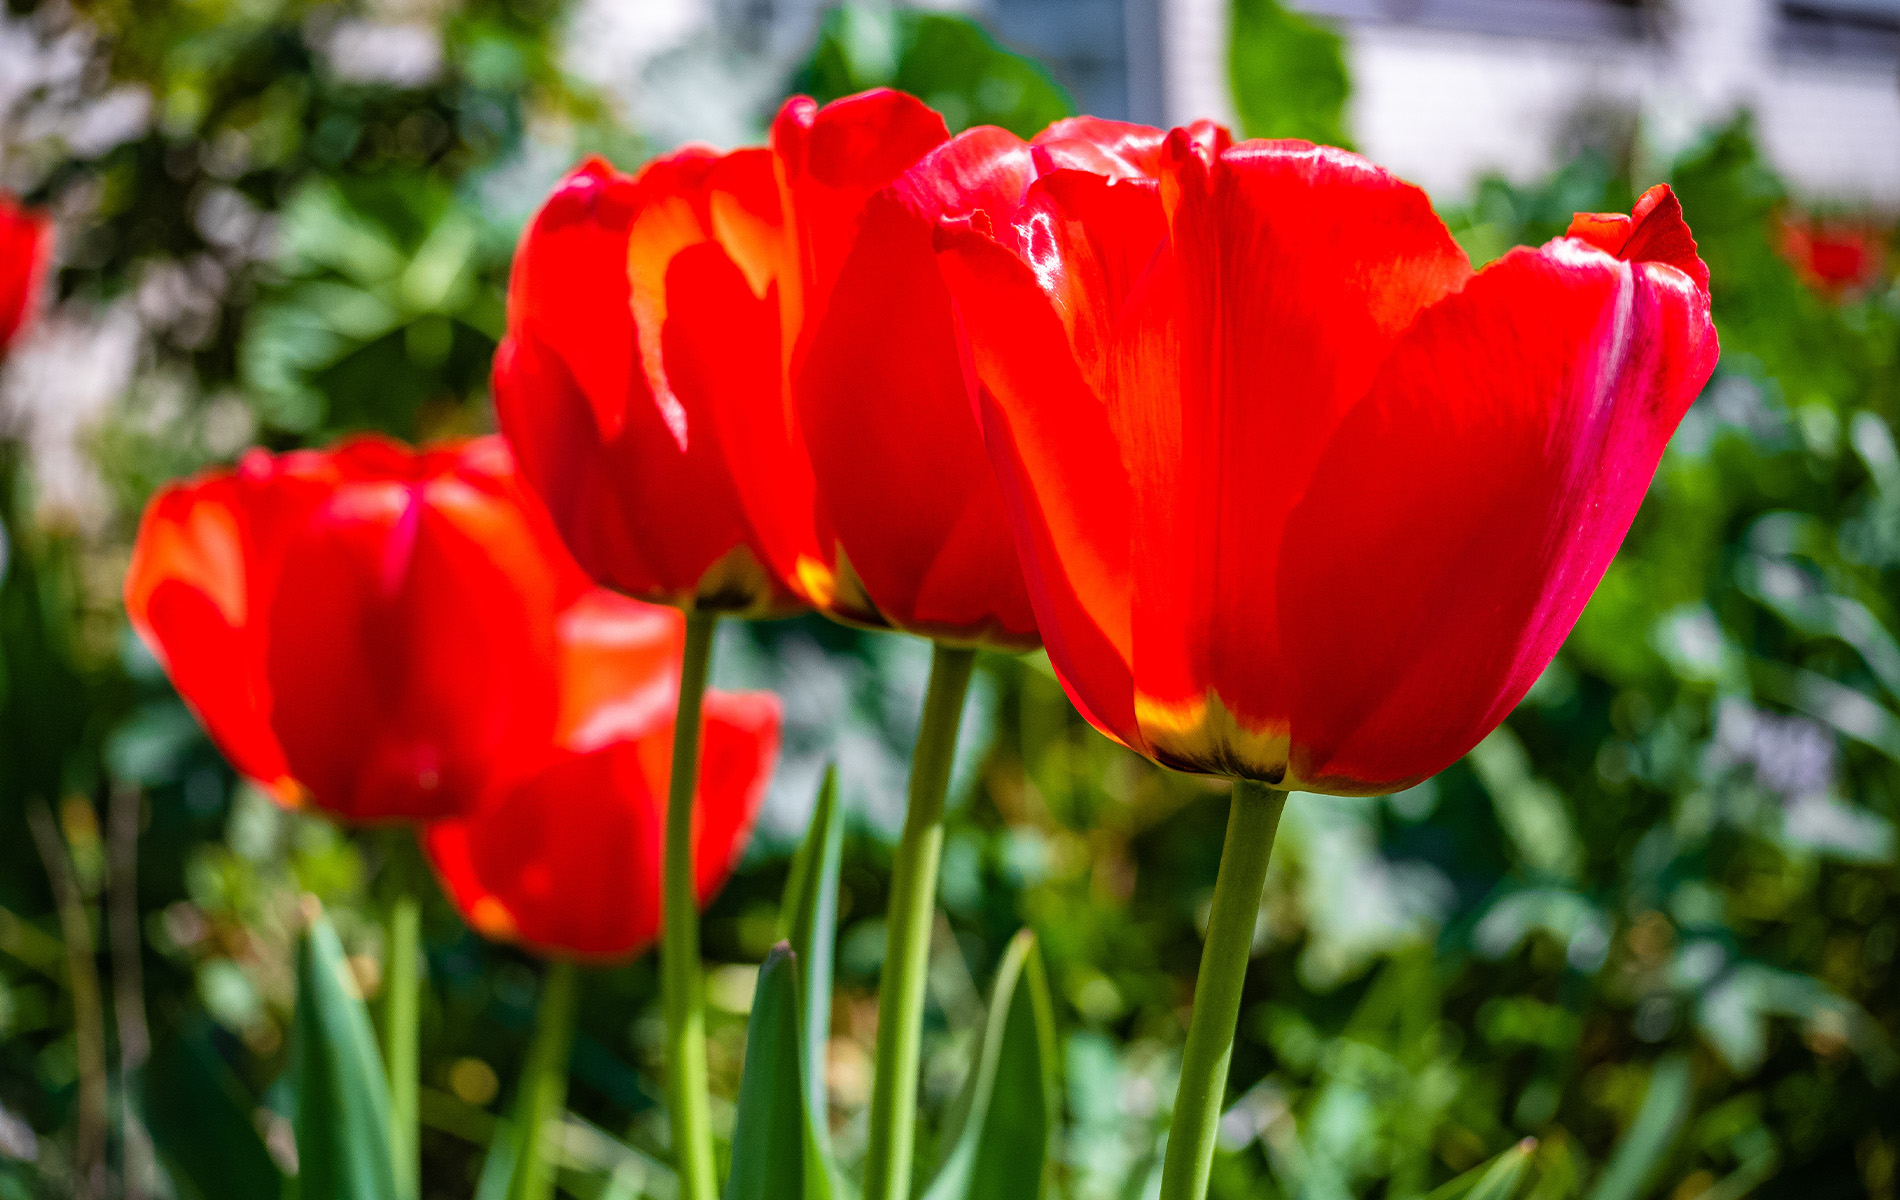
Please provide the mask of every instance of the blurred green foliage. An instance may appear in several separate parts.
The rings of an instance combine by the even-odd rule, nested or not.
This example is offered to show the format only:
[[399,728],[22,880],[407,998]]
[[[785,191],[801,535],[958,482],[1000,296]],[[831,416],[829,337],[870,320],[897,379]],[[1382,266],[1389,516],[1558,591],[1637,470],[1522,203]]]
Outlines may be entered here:
[[953,15],[879,6],[848,4],[830,10],[821,26],[815,48],[805,67],[794,77],[793,88],[823,102],[874,87],[891,87],[914,94],[941,112],[952,132],[977,125],[998,125],[1027,139],[1061,116],[1073,115],[1072,103],[1047,70],[1033,60],[1005,49],[977,23]]
[[[1724,362],[1674,442],[1634,532],[1562,655],[1504,729],[1439,779],[1390,799],[1294,798],[1281,829],[1246,997],[1215,1192],[1225,1200],[1521,1194],[1544,1200],[1894,1194],[1900,1105],[1900,892],[1894,832],[1900,809],[1900,294],[1891,278],[1840,299],[1809,292],[1776,252],[1775,221],[1789,200],[1740,121],[1665,164],[1712,269]],[[0,1198],[73,1195],[77,1159],[137,1174],[143,1133],[178,1196],[268,1196],[292,1160],[289,1030],[306,895],[323,904],[373,1005],[389,899],[428,882],[412,844],[285,812],[230,774],[124,625],[115,598],[137,507],[156,484],[247,445],[319,444],[358,427],[420,438],[486,427],[484,384],[513,234],[541,189],[585,147],[636,162],[642,145],[557,69],[551,2],[484,0],[426,9],[440,63],[404,83],[342,77],[328,51],[349,8],[291,1],[120,3],[82,6],[106,35],[101,73],[151,88],[155,120],[133,140],[59,161],[33,198],[75,197],[60,285],[65,307],[109,306],[154,290],[134,384],[91,443],[115,508],[98,528],[42,517],[20,445],[9,442],[0,479],[6,546],[0,624]],[[1027,923],[1048,966],[1065,1099],[1055,1177],[1069,1200],[1134,1199],[1152,1182],[1225,812],[1218,786],[1153,769],[1085,727],[1040,659],[992,659],[979,671],[947,844],[927,1023],[923,1163],[939,1162],[982,1026],[983,1003],[1014,934]],[[722,685],[774,685],[788,702],[786,777],[750,856],[706,920],[717,1119],[730,1134],[754,971],[778,937],[789,849],[824,759],[837,759],[847,823],[826,1076],[831,1137],[848,1169],[861,1154],[892,815],[928,656],[920,645],[807,620],[728,630],[718,649]],[[429,891],[422,1058],[426,1197],[486,1194],[527,1041],[540,964],[475,936]],[[656,969],[650,957],[583,980],[564,1187],[573,1196],[666,1196]],[[1069,108],[1047,76],[959,18],[863,10],[832,13],[798,82],[823,97],[886,82],[918,91],[959,126],[990,120],[1027,134]],[[1233,75],[1248,132],[1346,142],[1339,42],[1256,0],[1238,6]],[[1625,210],[1655,170],[1590,151],[1541,182],[1484,181],[1447,222],[1477,262],[1560,233],[1575,210]],[[109,1097],[103,1157],[86,1158],[84,1102]],[[27,830],[36,812],[65,853],[47,858]],[[81,1001],[88,973],[104,996],[100,1012]],[[69,879],[65,919],[47,868]]]
[[1281,0],[1234,0],[1227,63],[1242,136],[1260,138],[1294,138],[1351,149],[1343,112],[1351,90],[1342,36],[1324,21],[1290,10]]

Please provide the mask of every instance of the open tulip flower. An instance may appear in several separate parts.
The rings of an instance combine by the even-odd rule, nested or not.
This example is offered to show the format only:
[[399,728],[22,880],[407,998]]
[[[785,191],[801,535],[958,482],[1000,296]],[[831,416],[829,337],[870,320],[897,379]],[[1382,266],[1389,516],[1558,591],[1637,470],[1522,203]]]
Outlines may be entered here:
[[0,354],[4,352],[34,317],[51,257],[52,225],[44,215],[22,207],[9,196],[0,192]]
[[348,820],[431,819],[468,813],[491,791],[539,772],[602,709],[650,689],[655,664],[673,664],[677,652],[636,634],[660,625],[677,641],[679,615],[593,588],[566,554],[543,513],[522,490],[506,444],[492,437],[420,452],[366,437],[325,452],[250,453],[235,470],[218,471],[162,490],[146,510],[125,584],[130,620],[231,762],[287,803],[307,802]]
[[1579,216],[1566,238],[1510,253],[1476,274],[1421,192],[1347,152],[1292,142],[1238,143],[1177,129],[1163,146],[1157,182],[1068,169],[1039,178],[1021,205],[943,227],[944,260],[972,346],[987,441],[1004,487],[1050,657],[1072,698],[1097,728],[1165,765],[1296,789],[1364,795],[1396,791],[1446,768],[1502,720],[1551,659],[1625,536],[1666,443],[1717,360],[1705,270],[1671,191],[1654,188],[1629,216]]

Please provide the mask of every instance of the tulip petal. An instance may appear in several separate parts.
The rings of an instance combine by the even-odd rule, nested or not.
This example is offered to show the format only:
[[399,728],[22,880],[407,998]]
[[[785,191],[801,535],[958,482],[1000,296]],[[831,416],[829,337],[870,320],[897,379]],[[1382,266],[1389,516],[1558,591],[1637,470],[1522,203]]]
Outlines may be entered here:
[[821,304],[849,252],[859,214],[865,202],[934,147],[950,138],[942,117],[915,96],[881,87],[821,106],[805,96],[793,97],[782,106],[772,126],[770,138],[797,247],[798,277],[781,283],[788,330],[801,328],[808,309]]
[[[468,819],[436,822],[425,835],[425,848],[450,897],[474,927],[490,937],[521,942],[544,953],[614,961],[639,953],[655,942],[661,922],[665,800],[672,723],[670,711],[638,733],[553,763]],[[777,750],[780,710],[770,695],[710,692],[706,698],[700,778],[696,802],[696,886],[702,905],[718,892],[742,850],[758,812]]]
[[[533,220],[518,251],[510,289],[510,334],[496,354],[492,387],[500,425],[517,450],[522,472],[541,495],[577,558],[591,575],[633,595],[659,601],[750,609],[771,608],[782,600],[783,592],[764,579],[747,546],[747,529],[711,427],[692,429],[659,364],[657,333],[665,318],[664,287],[635,288],[643,273],[662,272],[677,250],[712,238],[709,191],[719,159],[709,151],[690,148],[653,163],[635,181],[592,159],[563,181]],[[640,355],[642,330],[635,309],[652,325],[651,373]],[[656,522],[653,513],[677,513],[672,521]]]
[[711,242],[723,245],[744,270],[754,292],[762,296],[782,267],[782,223],[769,157],[762,149],[742,150],[723,157],[703,147],[689,147],[650,162],[637,179],[637,211],[623,252],[641,362],[650,389],[668,428],[683,450],[690,441],[690,421],[672,387],[662,345],[669,314],[668,275],[677,256],[687,249]]
[[53,250],[53,229],[50,219],[41,214],[21,207],[4,194],[0,194],[0,353],[7,347],[34,317],[44,290]]
[[521,472],[546,506],[570,551],[590,576],[631,595],[659,602],[768,612],[789,605],[789,596],[761,568],[749,547],[749,533],[711,425],[705,424],[683,452],[654,407],[631,409],[616,438],[603,442],[582,395],[563,362],[529,340],[507,339],[497,351],[492,386],[499,424],[515,450]]
[[[1078,708],[1099,730],[1144,749],[1135,719],[1130,589],[1134,495],[1110,414],[1096,390],[1100,355],[1084,357],[1075,345],[1097,346],[1104,339],[1107,300],[1072,308],[1044,293],[1043,281],[1060,286],[1065,277],[1038,271],[1058,253],[1056,234],[1077,261],[1087,257],[1097,280],[1121,277],[1123,265],[1143,250],[1096,255],[1076,223],[1062,217],[1061,190],[1045,198],[1026,230],[1004,229],[1010,248],[993,239],[976,223],[939,229],[940,263],[971,346],[984,439],[1014,526],[1016,547],[1050,660]],[[1126,250],[1135,226],[1119,222],[1106,228],[1128,235],[1113,248]],[[1012,246],[1030,240],[1033,252],[1025,258]],[[1079,191],[1094,177],[1071,173]],[[1094,295],[1078,285],[1071,290],[1085,303]],[[1138,205],[1142,198],[1131,193],[1114,199]],[[1147,224],[1159,233],[1158,209]]]
[[1036,644],[1035,625],[997,486],[973,416],[951,304],[932,245],[934,225],[943,213],[1014,207],[1033,170],[1027,146],[1006,131],[981,128],[942,145],[866,204],[857,237],[793,380],[801,428],[823,503],[843,553],[884,620],[921,635],[1025,647]]
[[722,455],[752,541],[772,574],[815,604],[830,605],[835,587],[822,550],[825,522],[798,427],[785,400],[779,348],[780,313],[775,294],[754,295],[741,269],[719,244],[708,242],[680,251],[669,267],[665,283],[668,311],[662,347],[669,379],[695,430],[710,437]]
[[319,506],[349,464],[306,453],[273,458],[261,451],[249,454],[239,468],[169,487],[155,497],[144,514],[125,582],[125,606],[134,629],[165,667],[179,693],[203,723],[215,744],[237,770],[270,788],[281,800],[294,801],[298,792],[271,724],[271,691],[265,672],[262,620],[275,594],[287,536]]
[[[1040,174],[1062,169],[1075,169],[1117,180],[1156,179],[1162,170],[1162,151],[1169,133],[1149,126],[1109,120],[1085,115],[1059,120],[1037,135],[1033,143]],[[1217,153],[1232,144],[1231,132],[1209,119],[1185,127],[1188,139]]]
[[1560,239],[1539,250],[1515,250],[1423,315],[1383,366],[1369,394],[1342,422],[1289,524],[1280,566],[1280,620],[1294,692],[1292,785],[1318,790],[1377,794],[1406,786],[1454,762],[1509,712],[1552,658],[1624,538],[1672,431],[1712,371],[1718,349],[1705,294],[1681,268],[1661,262],[1624,263],[1580,240]]
[[1581,239],[1629,262],[1663,262],[1685,272],[1702,292],[1710,290],[1709,270],[1699,257],[1697,245],[1685,221],[1681,204],[1668,184],[1658,184],[1645,192],[1629,215],[1585,213],[1576,214],[1566,236]]
[[419,478],[389,478],[340,488],[291,541],[268,623],[266,667],[274,702],[272,721],[293,773],[323,806],[349,819],[432,818],[467,810],[498,782],[534,769],[549,756],[557,709],[555,618],[573,589],[556,545],[506,484],[471,469],[452,474],[430,472],[425,462]]
[[[1183,614],[1207,613],[1207,625],[1191,665],[1241,728],[1270,741],[1286,722],[1287,699],[1274,601],[1280,534],[1339,418],[1364,394],[1380,364],[1420,310],[1465,283],[1470,265],[1421,191],[1351,153],[1301,142],[1245,142],[1220,153],[1177,132],[1166,149],[1162,188],[1181,276],[1179,305],[1184,356],[1179,462],[1192,472],[1173,482],[1183,500],[1155,530],[1157,551],[1173,557],[1158,573],[1186,583],[1169,607]],[[1222,761],[1230,753],[1249,758],[1247,747],[1217,744],[1204,751],[1219,766],[1271,779],[1276,763]]]
[[678,699],[680,659],[684,642],[684,616],[676,609],[643,603],[602,589],[593,589],[567,608],[557,621],[556,635],[560,656],[560,717],[554,740],[567,748],[584,751],[642,732],[668,717]]
[[636,183],[598,158],[592,158],[562,180],[524,231],[509,282],[510,330],[516,338],[532,340],[565,367],[590,408],[603,441],[618,437],[626,420],[640,418],[634,407],[653,404],[637,365],[626,263],[628,232],[635,215]]
[[269,726],[270,700],[262,669],[262,646],[247,622],[251,602],[242,519],[229,493],[235,490],[229,477],[192,487],[169,489],[147,509],[126,581],[126,605],[133,627],[155,654],[223,754],[243,774],[278,789],[289,774],[282,750]]
[[449,896],[472,927],[491,939],[519,942],[547,954],[605,960],[635,953],[654,942],[660,925],[663,848],[663,796],[654,793],[641,762],[640,743],[621,740],[591,752],[567,756],[519,784],[470,818],[434,822],[425,833],[424,847]]

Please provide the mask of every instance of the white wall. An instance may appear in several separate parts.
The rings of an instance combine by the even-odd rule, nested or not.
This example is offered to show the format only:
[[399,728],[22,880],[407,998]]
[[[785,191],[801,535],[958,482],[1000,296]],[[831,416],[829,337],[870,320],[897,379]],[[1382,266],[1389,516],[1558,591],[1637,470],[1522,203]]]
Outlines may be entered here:
[[[1361,150],[1446,199],[1462,197],[1478,175],[1492,170],[1523,181],[1556,167],[1565,135],[1581,113],[1594,109],[1640,113],[1645,137],[1656,153],[1669,156],[1702,129],[1746,106],[1755,112],[1765,152],[1801,193],[1810,198],[1900,208],[1900,65],[1786,56],[1774,47],[1774,0],[1675,0],[1666,36],[1654,42],[1502,36],[1370,22],[1348,27],[1350,61],[1356,86],[1350,121]],[[1165,0],[1164,93],[1171,123],[1206,116],[1233,119],[1224,66],[1228,0]]]

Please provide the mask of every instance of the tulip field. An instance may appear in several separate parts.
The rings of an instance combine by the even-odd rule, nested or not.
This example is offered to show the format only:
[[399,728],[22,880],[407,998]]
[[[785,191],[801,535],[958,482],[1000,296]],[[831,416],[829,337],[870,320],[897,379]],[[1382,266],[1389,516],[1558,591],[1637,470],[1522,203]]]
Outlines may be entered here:
[[475,0],[404,8],[214,2],[39,5],[1,21],[0,222],[0,1200],[1669,1200],[1896,1196],[1900,1152],[1900,284],[1888,259],[1895,216],[1797,195],[1758,150],[1747,112],[1667,147],[1639,121],[1585,127],[1557,171],[1435,198],[1353,151],[1343,35],[1268,0],[1236,3],[1229,52],[1237,129],[1206,118],[1169,131],[1078,112],[1053,74],[959,14],[844,5],[793,50],[735,41],[662,63],[685,98],[745,62],[747,141],[673,145],[667,118],[575,73],[575,12],[559,0]]

